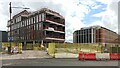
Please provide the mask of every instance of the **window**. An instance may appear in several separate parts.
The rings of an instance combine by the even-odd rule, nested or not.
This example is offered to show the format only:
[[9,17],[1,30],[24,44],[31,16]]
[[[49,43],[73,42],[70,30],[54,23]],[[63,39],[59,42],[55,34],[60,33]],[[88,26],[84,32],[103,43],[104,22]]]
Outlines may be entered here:
[[33,24],[32,17],[30,21],[32,22],[29,23]]
[[29,19],[29,26],[30,24],[30,17]]
[[38,15],[36,15],[36,21],[38,24]]
[[33,21],[35,24],[36,19],[35,16]]
[[17,28],[19,28],[19,23],[17,23]]
[[41,14],[39,14],[39,19],[38,17],[40,23],[41,21]]
[[42,13],[42,21],[44,21],[44,17],[45,17],[44,13]]
[[15,29],[17,29],[17,24],[15,24]]
[[33,16],[31,24],[35,23],[34,22],[34,18]]
[[26,27],[27,25],[27,19],[26,21]]
[[16,27],[14,23],[13,29],[16,29]]
[[41,23],[39,23],[39,30],[43,29],[41,27]]
[[29,19],[27,19],[27,25],[29,25]]
[[13,29],[16,29],[16,27],[14,23]]
[[25,21],[25,27],[26,25],[26,19]]
[[23,27],[23,22],[21,22],[21,27]]
[[30,20],[28,18],[28,25],[30,25]]
[[13,26],[11,26],[11,30],[13,30]]
[[17,16],[16,21],[19,22],[19,17],[18,18]]
[[24,28],[24,24],[25,22],[24,20],[22,25],[23,25]]
[[34,30],[36,29],[35,26],[36,27],[34,23]]
[[18,23],[20,20],[19,18],[21,17],[16,18],[18,19]]
[[16,26],[16,28],[19,28],[19,23],[17,23]]
[[15,18],[17,19],[17,22],[19,22],[19,17]]
[[16,22],[18,22],[18,16],[16,19]]
[[21,22],[21,15],[19,18]]
[[19,24],[19,29],[21,26],[21,21]]
[[28,26],[28,18],[26,21],[26,26]]
[[36,24],[36,30],[38,30],[38,24]]

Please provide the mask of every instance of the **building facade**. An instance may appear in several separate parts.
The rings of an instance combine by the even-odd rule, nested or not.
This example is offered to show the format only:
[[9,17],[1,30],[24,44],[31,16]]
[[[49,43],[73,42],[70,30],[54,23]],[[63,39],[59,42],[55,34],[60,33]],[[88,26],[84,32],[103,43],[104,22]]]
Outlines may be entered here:
[[73,42],[76,43],[100,43],[104,44],[113,43],[118,43],[119,41],[118,42],[118,37],[119,35],[117,33],[110,30],[101,26],[92,26],[90,27],[85,27],[80,29],[82,30],[78,30],[73,33]]
[[65,20],[63,16],[62,16],[58,13],[54,11],[47,8],[43,8],[39,10],[31,13],[32,12],[27,12],[29,11],[25,10],[19,13],[14,16],[13,17],[11,21],[11,25],[9,20],[8,22],[8,26],[7,24],[8,30],[8,35],[10,38],[10,34],[11,32],[12,41],[18,41],[23,43],[24,45],[28,43],[34,43],[32,44],[39,43],[48,43],[52,42],[63,43],[65,40]]
[[0,31],[0,42],[8,42],[8,32],[6,31]]
[[[118,34],[120,35],[120,0],[118,3]],[[119,35],[119,39],[118,40],[120,44],[120,37]]]

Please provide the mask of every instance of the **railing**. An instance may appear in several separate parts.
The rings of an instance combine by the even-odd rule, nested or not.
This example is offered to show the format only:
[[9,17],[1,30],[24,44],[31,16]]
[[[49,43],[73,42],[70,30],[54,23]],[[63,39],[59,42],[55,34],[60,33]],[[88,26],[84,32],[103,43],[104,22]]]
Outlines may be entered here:
[[48,20],[59,23],[64,25],[64,22],[61,21],[56,19],[50,18],[46,18],[46,20]]
[[48,35],[47,33],[46,37],[55,38],[64,39],[64,36],[63,36],[51,35],[50,34]]
[[43,29],[45,29],[54,28],[55,31],[59,31],[64,32],[64,30],[62,29],[56,28],[58,29],[56,29],[53,27],[44,26]]

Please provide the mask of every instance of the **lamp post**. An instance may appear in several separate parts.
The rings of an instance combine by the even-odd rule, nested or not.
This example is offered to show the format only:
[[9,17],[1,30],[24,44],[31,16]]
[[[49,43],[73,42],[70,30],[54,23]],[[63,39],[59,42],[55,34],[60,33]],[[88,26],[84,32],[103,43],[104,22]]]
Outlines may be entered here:
[[12,23],[11,25],[12,21],[12,15],[11,17],[12,13],[12,8],[18,8],[25,9],[29,9],[29,8],[17,7],[12,7],[11,5],[11,1],[9,4],[9,8],[10,20],[10,35],[9,39],[10,45],[8,49],[8,52],[10,55],[11,51],[11,43],[12,39],[11,34],[11,27]]

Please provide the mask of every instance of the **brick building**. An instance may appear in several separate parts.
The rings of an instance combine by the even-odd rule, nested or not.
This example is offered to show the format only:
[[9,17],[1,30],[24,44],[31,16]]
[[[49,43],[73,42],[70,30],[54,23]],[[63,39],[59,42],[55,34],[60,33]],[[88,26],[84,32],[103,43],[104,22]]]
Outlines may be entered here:
[[73,34],[73,42],[76,43],[101,43],[105,44],[112,43],[119,43],[118,37],[119,35],[117,33],[110,30],[101,26],[92,26],[90,27],[85,27],[80,29],[82,30],[76,30]]
[[[58,13],[54,11],[47,8],[43,8],[39,10],[34,12],[29,12],[26,10],[23,11],[13,16],[11,22],[12,22],[10,26],[10,20],[8,22],[8,26],[7,24],[8,30],[8,34],[10,38],[10,32],[11,34],[12,40],[13,41],[18,41],[23,43],[24,45],[28,43],[34,43],[32,44],[39,43],[48,43],[52,42],[63,43],[65,40],[65,20],[63,16],[62,16]],[[10,31],[10,27],[11,27],[11,32]]]

